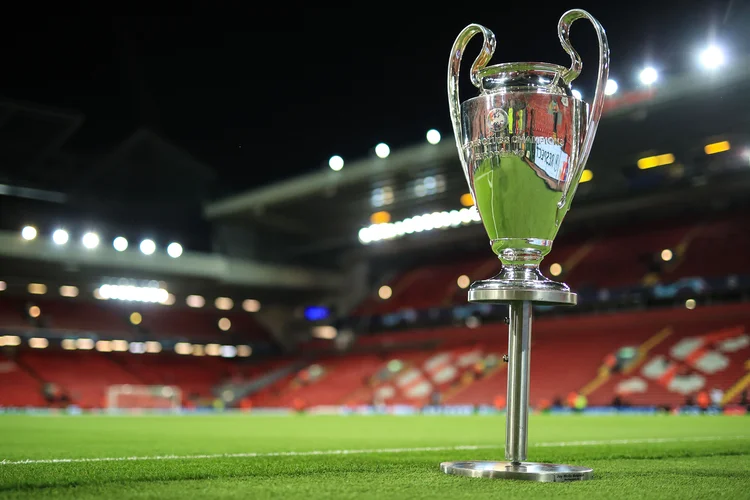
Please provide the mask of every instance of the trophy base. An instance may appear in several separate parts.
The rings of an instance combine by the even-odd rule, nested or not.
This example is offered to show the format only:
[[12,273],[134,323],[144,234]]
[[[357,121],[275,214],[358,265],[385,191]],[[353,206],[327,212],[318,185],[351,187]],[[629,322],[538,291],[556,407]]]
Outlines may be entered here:
[[440,464],[441,471],[447,474],[474,477],[501,479],[523,480],[541,482],[566,482],[593,479],[593,469],[587,467],[529,462],[514,463],[505,461],[459,461],[457,462],[444,462]]
[[468,296],[469,302],[500,303],[519,301],[541,302],[556,305],[577,305],[577,295],[571,291],[566,284],[550,280],[542,275],[537,266],[504,266],[501,272],[491,279],[474,282],[469,289]]

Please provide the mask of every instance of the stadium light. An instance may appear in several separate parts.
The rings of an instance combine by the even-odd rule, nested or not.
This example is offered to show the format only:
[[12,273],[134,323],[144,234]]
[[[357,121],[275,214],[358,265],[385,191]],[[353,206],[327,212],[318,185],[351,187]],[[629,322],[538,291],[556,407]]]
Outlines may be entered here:
[[35,295],[43,295],[47,293],[47,285],[40,283],[29,283],[27,287],[28,293]]
[[231,298],[227,297],[217,297],[214,302],[214,305],[217,309],[226,311],[231,310],[234,306],[234,302]]
[[223,317],[218,320],[218,328],[223,331],[228,331],[231,327],[231,320],[225,317]]
[[457,285],[462,289],[467,289],[470,284],[470,278],[466,275],[462,275],[457,278]]
[[605,86],[605,91],[604,91],[606,96],[610,96],[616,93],[618,89],[618,85],[616,81],[612,79],[608,79]]
[[639,74],[639,78],[642,84],[647,85],[651,85],[657,81],[658,77],[658,73],[656,69],[650,66],[643,69]]
[[49,346],[49,341],[45,338],[37,337],[33,337],[35,338],[30,338],[28,341],[29,347],[39,349],[43,349]]
[[186,297],[186,303],[188,307],[195,308],[202,308],[205,304],[205,300],[203,296],[197,295],[190,295]]
[[389,156],[390,152],[390,148],[387,144],[383,143],[379,143],[375,148],[375,152],[378,157],[382,159],[386,158]]
[[151,255],[156,251],[156,246],[153,240],[149,239],[144,239],[140,244],[139,248],[142,253],[146,255]]
[[21,231],[21,235],[23,239],[29,241],[35,239],[38,233],[36,228],[32,226],[24,226]]
[[705,154],[710,155],[728,151],[732,148],[728,140],[719,142],[708,144],[704,147]]
[[88,249],[92,249],[96,248],[99,244],[100,240],[99,241],[99,236],[95,233],[91,232],[87,232],[82,238],[82,242],[84,246]]
[[90,350],[94,349],[95,342],[90,338],[78,338],[75,342],[75,347],[80,350]]
[[105,284],[99,287],[99,296],[104,300],[115,300],[139,302],[158,303],[165,303],[169,298],[169,293],[165,288],[147,287],[143,287],[128,285],[115,285]]
[[435,212],[417,216],[394,222],[375,224],[360,229],[358,235],[361,243],[365,244],[402,237],[407,234],[417,233],[437,229],[444,229],[481,222],[481,218],[475,206],[458,210]]
[[675,162],[675,156],[669,152],[665,154],[659,155],[642,158],[637,161],[637,167],[642,170],[648,169],[661,166],[669,165]]
[[327,340],[332,340],[336,338],[338,332],[336,328],[332,326],[328,325],[320,325],[312,328],[311,332],[313,337],[315,338]]
[[173,242],[168,245],[167,250],[168,255],[173,258],[177,258],[181,256],[183,252],[183,248],[180,244],[176,242]]
[[183,342],[179,342],[174,345],[175,354],[176,353],[180,355],[187,355],[191,354],[192,350],[192,345],[189,343]]
[[64,245],[68,242],[69,238],[68,232],[62,229],[58,229],[53,232],[52,238],[54,243],[58,245]]
[[260,302],[258,300],[252,299],[245,299],[242,304],[242,308],[247,312],[257,312],[260,310],[261,306]]
[[370,220],[371,224],[378,224],[387,223],[391,221],[391,214],[386,211],[380,211],[374,213],[370,216]]
[[125,251],[128,247],[128,241],[125,237],[117,236],[113,241],[113,246],[116,251],[120,252]]
[[328,163],[330,168],[335,171],[339,171],[343,168],[344,164],[344,161],[342,157],[337,155],[335,155],[330,158]]
[[39,306],[35,305],[34,305],[28,308],[28,315],[32,318],[38,318],[41,314],[41,310]]
[[725,54],[718,46],[712,45],[702,51],[699,55],[699,60],[701,64],[705,69],[712,70],[716,69],[724,64],[725,60]]
[[427,132],[426,137],[427,140],[429,144],[435,145],[439,143],[441,139],[441,135],[439,131],[435,129],[432,129]]
[[146,352],[146,344],[143,342],[131,342],[129,345],[129,351],[133,354],[142,354]]
[[64,285],[59,288],[59,292],[62,297],[66,297],[71,298],[77,297],[79,293],[78,287],[69,285]]
[[577,99],[582,100],[582,95],[580,91],[576,89],[573,89],[572,92],[573,97],[574,97]]

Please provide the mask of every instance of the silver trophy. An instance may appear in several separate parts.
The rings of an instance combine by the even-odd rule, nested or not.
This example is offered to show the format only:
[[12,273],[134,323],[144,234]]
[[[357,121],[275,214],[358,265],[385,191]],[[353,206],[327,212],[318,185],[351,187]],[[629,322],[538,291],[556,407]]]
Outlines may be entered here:
[[[462,167],[492,247],[502,264],[502,271],[493,278],[472,283],[468,295],[469,302],[504,303],[510,305],[505,461],[466,461],[441,463],[441,469],[447,474],[553,482],[590,479],[594,471],[585,467],[527,462],[530,343],[533,303],[576,305],[577,297],[567,285],[543,277],[538,266],[551,249],[552,243],[569,208],[588,158],[602,111],[609,64],[609,50],[604,28],[588,12],[577,9],[564,13],[558,24],[559,39],[573,62],[569,68],[547,63],[517,62],[486,66],[495,51],[495,34],[481,25],[471,24],[460,33],[453,45],[448,70],[448,93],[451,117]],[[600,46],[597,84],[592,106],[572,95],[571,82],[579,76],[582,68],[580,57],[569,42],[570,24],[583,17],[595,26]],[[461,103],[459,96],[459,71],[465,48],[472,37],[480,32],[484,38],[482,50],[472,65],[470,79],[480,94]]]

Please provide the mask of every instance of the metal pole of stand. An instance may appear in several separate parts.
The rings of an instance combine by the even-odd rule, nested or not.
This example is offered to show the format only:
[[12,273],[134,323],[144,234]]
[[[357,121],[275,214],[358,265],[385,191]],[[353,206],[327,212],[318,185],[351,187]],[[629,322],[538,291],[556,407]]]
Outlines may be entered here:
[[526,460],[528,443],[528,423],[530,363],[530,347],[532,315],[532,303],[528,301],[512,301],[509,307],[509,337],[508,360],[507,400],[505,459],[516,465]]
[[585,467],[558,464],[527,462],[530,373],[530,356],[532,313],[532,302],[528,300],[503,300],[502,303],[509,303],[509,345],[507,357],[508,367],[505,461],[483,460],[471,460],[443,462],[439,466],[444,473],[473,477],[524,480],[543,482],[556,482],[586,480],[593,478],[593,469]]

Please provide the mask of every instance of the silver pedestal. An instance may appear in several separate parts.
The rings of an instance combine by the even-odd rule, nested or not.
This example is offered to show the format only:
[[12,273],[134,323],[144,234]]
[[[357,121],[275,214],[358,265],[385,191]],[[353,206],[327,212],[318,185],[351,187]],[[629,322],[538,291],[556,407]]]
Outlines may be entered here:
[[[576,295],[571,292],[523,289],[523,287],[499,287],[494,291],[490,280],[476,283],[471,288],[476,288],[478,293],[469,292],[470,301],[505,303],[509,304],[509,333],[505,461],[458,461],[441,463],[440,468],[446,474],[488,478],[528,480],[542,482],[557,482],[584,480],[593,478],[592,468],[564,465],[527,462],[530,356],[532,313],[532,301],[556,304],[576,304]],[[494,295],[498,300],[487,300]]]
[[445,462],[440,465],[442,471],[447,474],[498,479],[506,479],[527,480],[541,482],[563,482],[583,480],[592,478],[593,472],[592,468],[553,464],[523,462],[516,464],[509,462],[477,461],[465,461],[463,462]]

